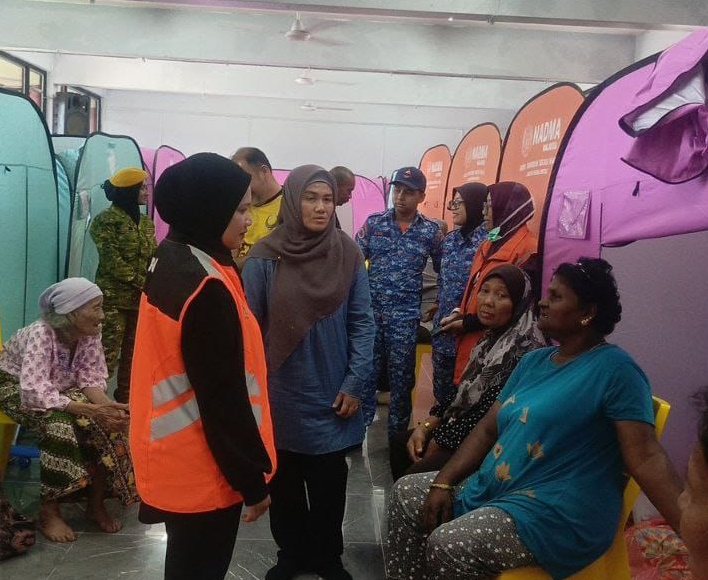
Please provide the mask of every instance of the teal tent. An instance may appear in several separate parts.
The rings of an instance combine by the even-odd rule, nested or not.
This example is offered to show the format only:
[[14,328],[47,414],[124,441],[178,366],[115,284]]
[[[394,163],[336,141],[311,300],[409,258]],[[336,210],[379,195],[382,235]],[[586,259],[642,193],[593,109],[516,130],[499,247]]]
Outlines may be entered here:
[[63,260],[60,278],[66,277],[69,256],[68,249],[72,209],[72,202],[74,198],[77,168],[80,154],[86,139],[85,137],[61,135],[51,135],[55,156],[59,205],[59,225],[60,255]]
[[116,136],[99,133],[94,133],[87,138],[81,151],[76,172],[76,182],[72,208],[67,276],[82,276],[94,281],[98,262],[98,253],[89,232],[90,226],[94,217],[110,205],[102,188],[102,184],[119,169],[126,167],[143,167],[142,159],[138,145],[132,138],[125,136]]
[[61,163],[68,179],[70,189],[73,196],[76,180],[76,174],[80,153],[86,140],[85,137],[58,135],[52,135],[52,141],[56,159]]
[[63,259],[59,247],[59,211],[53,149],[48,130],[42,114],[32,101],[17,93],[0,89],[0,315],[4,337],[8,338],[17,329],[31,322],[39,316],[38,297],[45,288],[60,279],[63,268]]
[[55,156],[55,166],[57,178],[58,211],[59,215],[59,244],[60,268],[59,275],[60,279],[65,277],[68,264],[68,254],[69,228],[71,217],[71,201],[73,197],[73,192],[68,175],[58,156]]

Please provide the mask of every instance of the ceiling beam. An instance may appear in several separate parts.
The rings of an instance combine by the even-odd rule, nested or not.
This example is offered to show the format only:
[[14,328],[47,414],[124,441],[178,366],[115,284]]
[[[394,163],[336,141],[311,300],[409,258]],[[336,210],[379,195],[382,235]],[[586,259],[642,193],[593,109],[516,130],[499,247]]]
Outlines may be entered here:
[[[300,0],[296,2],[287,0],[252,1],[230,0],[95,0],[103,4],[119,4],[148,5],[206,9],[293,12],[341,15],[370,18],[425,19],[452,19],[464,21],[531,24],[651,30],[665,30],[678,27],[692,29],[699,26],[708,26],[708,4],[702,0],[586,0],[440,0],[433,2],[427,0],[389,0],[385,3],[375,0]],[[90,0],[73,0],[80,3],[86,3]],[[57,0],[68,3],[72,0]]]

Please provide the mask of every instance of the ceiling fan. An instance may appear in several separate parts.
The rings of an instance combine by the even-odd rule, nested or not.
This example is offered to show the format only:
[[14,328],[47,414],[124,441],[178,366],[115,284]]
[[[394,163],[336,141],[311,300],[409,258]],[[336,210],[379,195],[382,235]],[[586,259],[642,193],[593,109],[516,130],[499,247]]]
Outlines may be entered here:
[[312,34],[317,30],[324,30],[333,26],[337,26],[339,23],[323,21],[312,26],[309,29],[305,28],[301,18],[300,12],[296,12],[295,19],[291,25],[289,30],[284,33],[285,38],[292,41],[301,42],[308,41],[329,46],[339,46],[345,44],[342,42],[319,37]]
[[305,41],[310,39],[311,35],[310,31],[306,30],[302,22],[301,17],[299,12],[297,12],[296,17],[289,30],[285,33],[285,37],[290,40],[297,41]]
[[340,111],[353,111],[354,109],[350,107],[338,107],[317,105],[309,101],[306,101],[300,105],[300,109],[307,111],[327,110]]

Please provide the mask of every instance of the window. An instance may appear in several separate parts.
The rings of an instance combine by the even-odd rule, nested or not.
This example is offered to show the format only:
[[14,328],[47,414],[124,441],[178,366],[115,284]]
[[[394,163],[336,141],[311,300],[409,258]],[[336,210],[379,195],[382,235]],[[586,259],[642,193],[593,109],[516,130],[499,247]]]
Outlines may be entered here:
[[46,72],[28,63],[14,57],[4,52],[0,51],[0,87],[10,90],[16,91],[29,97],[38,107],[42,111],[44,111],[46,98],[45,90],[46,84]]
[[54,116],[55,128],[55,133],[60,133],[76,135],[87,135],[101,130],[101,96],[79,87],[74,86],[62,85],[55,96],[55,106],[63,107],[63,111],[56,111]]

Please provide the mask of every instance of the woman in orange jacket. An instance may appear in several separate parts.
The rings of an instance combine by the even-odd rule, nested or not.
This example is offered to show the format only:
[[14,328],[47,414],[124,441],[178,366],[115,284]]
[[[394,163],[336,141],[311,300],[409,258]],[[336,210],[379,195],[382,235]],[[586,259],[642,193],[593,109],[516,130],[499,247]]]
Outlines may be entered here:
[[483,333],[485,328],[476,319],[478,284],[491,270],[502,264],[507,263],[520,267],[529,273],[533,281],[536,267],[537,238],[528,228],[528,222],[534,214],[533,200],[529,191],[523,184],[515,182],[502,182],[489,186],[489,193],[484,209],[485,224],[489,233],[488,238],[479,247],[474,257],[466,288],[460,306],[439,323],[444,332],[451,332],[459,334],[453,383],[458,384],[471,352]]

